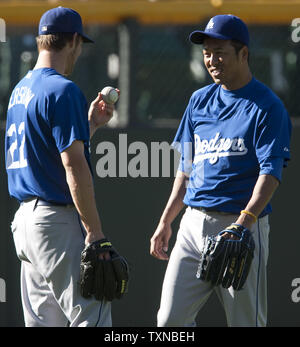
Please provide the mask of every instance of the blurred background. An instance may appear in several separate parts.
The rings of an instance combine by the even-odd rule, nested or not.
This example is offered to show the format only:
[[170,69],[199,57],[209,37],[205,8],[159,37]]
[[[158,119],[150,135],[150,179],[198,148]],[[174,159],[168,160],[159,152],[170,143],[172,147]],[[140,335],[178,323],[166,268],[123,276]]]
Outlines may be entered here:
[[[0,277],[5,283],[5,296],[0,297],[0,326],[24,326],[19,287],[19,262],[16,258],[10,228],[11,221],[18,206],[8,195],[4,159],[4,138],[6,111],[11,92],[16,83],[34,66],[37,56],[35,40],[39,19],[44,12],[52,7],[61,6],[73,8],[81,14],[87,35],[95,40],[95,44],[85,45],[71,78],[81,89],[90,103],[104,86],[111,85],[122,90],[114,117],[106,127],[95,135],[90,146],[94,168],[100,157],[96,149],[98,144],[105,141],[114,143],[118,149],[120,134],[126,134],[128,143],[142,141],[150,147],[152,142],[171,142],[192,92],[212,82],[202,62],[201,46],[191,45],[188,40],[189,33],[196,29],[203,29],[210,18],[217,14],[235,14],[248,24],[251,38],[250,49],[250,66],[255,77],[267,85],[283,100],[293,122],[292,159],[283,176],[283,182],[273,198],[273,212],[271,219],[268,307],[269,305],[269,326],[300,326],[300,297],[293,281],[300,276],[299,246],[300,242],[299,229],[296,224],[299,189],[300,119],[300,0],[97,0],[44,1],[38,0],[0,0],[0,122],[0,207]],[[103,221],[105,233],[112,241],[118,250],[128,258],[132,267],[132,278],[128,294],[124,299],[113,304],[113,318],[115,327],[155,326],[162,282],[166,264],[149,256],[149,241],[155,229],[170,192],[174,176],[164,178],[160,171],[160,177],[111,177],[101,178],[95,174],[95,186],[99,211]],[[216,298],[212,296],[197,318],[198,326],[226,326],[225,315]],[[173,223],[174,234],[170,244],[174,242],[181,215]]]

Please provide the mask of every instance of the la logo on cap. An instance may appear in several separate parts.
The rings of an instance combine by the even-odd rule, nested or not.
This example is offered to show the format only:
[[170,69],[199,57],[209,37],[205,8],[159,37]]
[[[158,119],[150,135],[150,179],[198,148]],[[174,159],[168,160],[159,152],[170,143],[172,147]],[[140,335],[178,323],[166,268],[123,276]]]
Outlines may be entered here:
[[214,23],[213,19],[210,19],[209,23],[207,25],[207,29],[213,29],[214,25]]
[[42,31],[47,31],[47,26],[43,26],[42,29]]

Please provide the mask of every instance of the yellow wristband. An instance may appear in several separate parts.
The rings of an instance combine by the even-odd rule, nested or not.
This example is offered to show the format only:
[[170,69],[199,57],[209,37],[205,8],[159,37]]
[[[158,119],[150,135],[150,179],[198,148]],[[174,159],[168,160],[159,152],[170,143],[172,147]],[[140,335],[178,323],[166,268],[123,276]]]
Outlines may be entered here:
[[251,212],[246,210],[242,210],[240,213],[246,214],[252,217],[255,221],[256,223],[257,219],[256,215],[255,215]]

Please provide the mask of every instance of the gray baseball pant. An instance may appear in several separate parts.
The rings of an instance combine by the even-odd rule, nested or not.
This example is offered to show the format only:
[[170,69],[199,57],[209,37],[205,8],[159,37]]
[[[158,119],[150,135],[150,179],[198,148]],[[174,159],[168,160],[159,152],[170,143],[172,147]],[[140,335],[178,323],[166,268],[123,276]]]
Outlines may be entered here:
[[12,225],[12,229],[17,255],[21,262],[21,294],[25,325],[33,327],[55,327],[64,326],[79,327],[94,326],[111,327],[111,303],[106,301],[99,302],[94,299],[86,299],[81,296],[79,291],[80,261],[81,252],[84,247],[85,236],[75,207],[65,206],[38,206],[35,199],[29,202],[22,203],[15,215]]
[[214,212],[210,213],[204,212],[188,207],[183,215],[175,244],[170,256],[163,284],[160,306],[157,317],[157,326],[162,327],[182,327],[195,326],[197,315],[213,291],[215,291],[225,311],[228,326],[241,327],[266,326],[267,322],[267,275],[266,270],[268,255],[268,241],[269,229],[268,216],[258,219],[251,229],[255,242],[255,253],[250,272],[243,290],[235,292],[232,287],[225,289],[221,286],[214,287],[209,283],[196,278],[196,274],[203,245],[206,235],[212,236],[226,228],[237,219],[237,215]]

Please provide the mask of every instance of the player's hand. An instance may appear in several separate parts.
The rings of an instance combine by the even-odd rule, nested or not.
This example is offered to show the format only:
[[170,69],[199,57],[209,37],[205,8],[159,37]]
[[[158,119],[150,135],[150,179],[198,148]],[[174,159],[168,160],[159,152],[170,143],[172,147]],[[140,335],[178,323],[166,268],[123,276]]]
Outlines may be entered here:
[[[85,240],[85,245],[87,246],[92,243],[96,241],[100,240],[104,238],[104,235],[101,233],[99,233],[99,235],[95,233],[90,233],[92,232],[88,233],[87,234]],[[110,260],[111,257],[110,256],[109,252],[104,252],[100,254],[99,255],[99,259],[106,260]]]
[[221,236],[224,237],[226,239],[237,240],[241,239],[237,236],[231,233],[226,232]]
[[166,260],[170,259],[166,252],[168,251],[168,246],[169,240],[172,234],[172,230],[170,225],[168,224],[164,224],[160,223],[157,228],[150,241],[150,254],[155,257],[161,260]]
[[[105,125],[112,118],[114,110],[114,105],[112,104],[105,103],[100,92],[99,92],[97,97],[96,98],[91,104],[89,110],[88,117],[89,115],[89,121],[95,129],[96,128],[100,128],[98,127]],[[118,93],[120,93],[121,92],[117,89]]]

